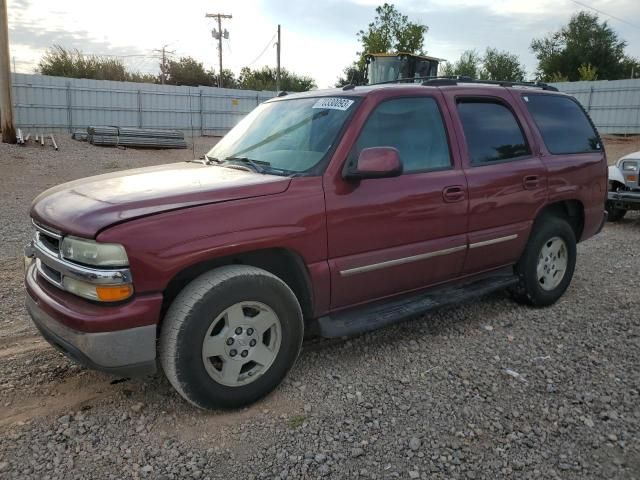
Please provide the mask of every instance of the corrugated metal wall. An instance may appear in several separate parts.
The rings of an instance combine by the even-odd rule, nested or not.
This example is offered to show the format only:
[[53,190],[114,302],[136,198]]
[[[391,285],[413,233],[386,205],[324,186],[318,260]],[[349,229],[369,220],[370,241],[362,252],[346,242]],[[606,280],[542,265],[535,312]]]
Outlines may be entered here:
[[274,92],[225,89],[210,87],[185,87],[125,82],[90,80],[27,74],[13,74],[13,89],[16,125],[24,130],[45,130],[49,132],[68,132],[78,129],[84,129],[89,125],[112,125],[133,127],[183,130],[188,135],[223,135],[243,117],[260,103],[274,96]]
[[588,81],[553,83],[560,91],[573,95],[585,108],[589,113],[600,133],[619,134],[640,134],[640,79],[630,79],[626,80],[606,81]]
[[[16,124],[25,130],[45,130],[52,132],[69,131],[85,128],[89,125],[110,125],[183,130],[186,134],[205,135],[223,135],[258,104],[274,96],[275,92],[222,89],[211,87],[186,87],[124,82],[89,80],[26,74],[13,74],[13,87]],[[629,80],[553,83],[559,90],[573,95],[587,110],[601,133],[640,134],[640,79]]]

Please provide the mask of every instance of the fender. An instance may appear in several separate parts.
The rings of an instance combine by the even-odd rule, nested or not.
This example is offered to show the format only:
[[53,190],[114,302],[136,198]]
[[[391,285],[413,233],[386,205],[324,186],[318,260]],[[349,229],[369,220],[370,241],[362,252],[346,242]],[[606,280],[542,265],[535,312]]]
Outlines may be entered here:
[[608,167],[608,176],[609,182],[611,182],[615,181],[624,184],[625,182],[624,178],[620,169],[617,165],[613,165]]
[[138,293],[150,293],[163,291],[174,276],[187,267],[216,258],[274,248],[281,248],[297,253],[309,270],[316,264],[326,263],[327,253],[324,196],[320,177],[301,177],[292,180],[290,188],[284,192],[272,195],[268,201],[259,197],[198,206],[156,214],[109,227],[98,235],[97,241],[122,244],[127,251],[135,288]]

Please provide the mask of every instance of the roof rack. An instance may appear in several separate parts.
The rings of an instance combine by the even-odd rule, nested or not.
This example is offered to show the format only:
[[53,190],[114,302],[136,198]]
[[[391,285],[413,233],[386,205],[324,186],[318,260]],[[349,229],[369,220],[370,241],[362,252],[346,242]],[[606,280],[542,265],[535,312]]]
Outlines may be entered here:
[[450,77],[446,79],[446,83],[439,78],[433,79],[427,79],[421,84],[425,86],[450,85],[456,85],[460,83],[468,83],[481,84],[496,85],[504,87],[523,86],[533,88],[541,88],[542,90],[555,91],[559,90],[555,87],[542,82],[525,82],[513,81],[491,80],[481,80],[463,76],[457,77]]
[[390,84],[397,83],[413,83],[420,79],[423,86],[451,86],[465,83],[496,85],[506,87],[520,86],[534,88],[539,88],[543,90],[554,91],[559,90],[555,87],[542,82],[526,82],[495,80],[482,80],[476,79],[466,76],[425,76],[423,77],[409,77],[393,80],[381,82],[372,85]]

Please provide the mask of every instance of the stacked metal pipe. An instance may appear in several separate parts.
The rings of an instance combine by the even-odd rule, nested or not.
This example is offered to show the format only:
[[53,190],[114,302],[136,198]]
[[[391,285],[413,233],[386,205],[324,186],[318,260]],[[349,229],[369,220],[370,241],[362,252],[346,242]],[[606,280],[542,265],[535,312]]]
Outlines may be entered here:
[[87,129],[87,141],[92,144],[103,146],[118,146],[148,148],[187,148],[183,132],[172,130],[172,131],[110,126],[89,126]]

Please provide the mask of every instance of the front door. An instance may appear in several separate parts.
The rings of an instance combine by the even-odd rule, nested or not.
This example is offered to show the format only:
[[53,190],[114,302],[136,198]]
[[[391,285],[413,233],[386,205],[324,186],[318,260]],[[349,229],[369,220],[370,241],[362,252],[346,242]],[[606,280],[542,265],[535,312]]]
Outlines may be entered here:
[[368,147],[385,146],[397,148],[405,171],[402,176],[391,178],[362,180],[358,182],[348,181],[341,176],[342,166],[328,170],[325,179],[329,262],[331,273],[331,307],[338,308],[417,289],[453,278],[459,274],[464,262],[466,247],[467,201],[465,176],[460,167],[458,151],[450,131],[450,118],[442,115],[442,98],[437,91],[428,96],[391,98],[367,107],[369,111],[363,126],[349,152],[346,161],[355,163],[361,150]]

